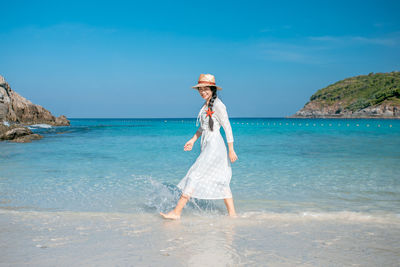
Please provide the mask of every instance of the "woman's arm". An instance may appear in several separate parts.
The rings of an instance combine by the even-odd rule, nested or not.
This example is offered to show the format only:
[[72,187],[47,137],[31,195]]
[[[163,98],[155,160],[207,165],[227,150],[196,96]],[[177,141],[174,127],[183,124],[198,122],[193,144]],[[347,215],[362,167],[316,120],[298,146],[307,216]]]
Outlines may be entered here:
[[202,129],[200,125],[199,127],[195,134],[192,138],[193,142],[197,142],[196,141],[201,135],[203,130]]
[[235,162],[238,158],[234,150],[234,148],[233,144],[234,140],[231,125],[229,121],[229,118],[226,110],[226,106],[221,102],[219,102],[219,103],[215,105],[216,117],[218,121],[222,126],[224,129],[227,140],[229,151],[229,157],[231,161],[231,162]]
[[222,102],[218,102],[214,107],[214,108],[216,112],[216,117],[218,121],[222,126],[224,129],[229,149],[233,148],[233,144],[234,140],[231,126],[227,112],[226,107]]
[[233,151],[234,150],[233,143],[234,142],[228,142],[228,145],[229,151]]
[[192,150],[193,146],[197,139],[201,136],[202,132],[202,130],[201,126],[200,126],[193,137],[188,141],[186,143],[184,146],[184,150],[187,151],[188,151]]

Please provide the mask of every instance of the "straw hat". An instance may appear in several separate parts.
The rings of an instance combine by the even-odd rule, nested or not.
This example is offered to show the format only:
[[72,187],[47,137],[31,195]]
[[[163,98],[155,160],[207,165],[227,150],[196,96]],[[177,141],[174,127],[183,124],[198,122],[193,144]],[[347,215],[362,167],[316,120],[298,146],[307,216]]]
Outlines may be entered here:
[[210,74],[200,74],[199,81],[198,79],[198,84],[191,88],[198,89],[198,87],[212,86],[214,86],[218,89],[216,90],[222,90],[222,88],[217,86],[215,82],[215,78],[214,75]]

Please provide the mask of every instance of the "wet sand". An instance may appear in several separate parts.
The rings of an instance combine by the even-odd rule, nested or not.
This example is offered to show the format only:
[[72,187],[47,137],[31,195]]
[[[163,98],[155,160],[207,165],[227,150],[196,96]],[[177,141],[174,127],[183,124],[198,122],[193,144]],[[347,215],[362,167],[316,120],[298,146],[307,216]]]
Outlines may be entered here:
[[313,215],[245,213],[234,219],[225,216],[184,214],[180,221],[164,220],[157,214],[141,214],[74,212],[39,212],[0,210],[0,266],[167,266],[393,266],[397,266],[400,259],[400,219],[376,217],[353,213],[343,213],[319,215]]

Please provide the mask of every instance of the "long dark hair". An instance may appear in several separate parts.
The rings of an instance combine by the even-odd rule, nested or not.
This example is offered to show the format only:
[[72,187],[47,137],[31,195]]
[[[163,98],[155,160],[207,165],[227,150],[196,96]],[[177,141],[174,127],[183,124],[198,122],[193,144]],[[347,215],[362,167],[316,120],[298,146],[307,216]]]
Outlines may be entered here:
[[[217,96],[217,90],[216,86],[210,86],[210,88],[212,92],[212,96],[209,102],[208,107],[211,110],[213,110],[213,105],[215,100]],[[213,120],[210,115],[209,120],[209,127],[212,132],[213,130],[213,124],[214,124]],[[212,114],[213,115],[216,113]]]

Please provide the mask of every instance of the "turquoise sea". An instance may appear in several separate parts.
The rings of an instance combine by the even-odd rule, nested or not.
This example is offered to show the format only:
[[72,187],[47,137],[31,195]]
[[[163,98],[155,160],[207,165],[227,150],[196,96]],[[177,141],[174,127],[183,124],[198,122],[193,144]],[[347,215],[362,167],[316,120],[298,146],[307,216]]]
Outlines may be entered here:
[[[21,210],[94,211],[140,213],[155,213],[173,206],[174,200],[179,194],[175,186],[183,177],[200,152],[199,140],[192,151],[184,151],[183,146],[196,132],[195,119],[71,119],[71,127],[50,127],[44,124],[31,128],[45,137],[41,140],[25,144],[4,142],[0,144],[0,206]],[[239,159],[231,165],[233,173],[231,187],[238,212],[254,211],[265,212],[318,212],[347,211],[400,214],[400,120],[375,120],[255,118],[232,118],[231,123],[235,139],[234,147]],[[219,201],[200,201],[202,205],[191,207],[197,209],[207,208],[216,211],[211,203]]]
[[[71,119],[71,126],[57,127],[38,125],[31,126],[32,130],[43,135],[43,139],[24,144],[7,142],[0,143],[0,223],[4,239],[18,237],[24,240],[24,254],[3,246],[8,256],[0,253],[0,263],[9,263],[16,259],[23,265],[23,259],[35,259],[41,265],[53,265],[61,257],[76,255],[75,250],[104,252],[107,247],[93,244],[112,239],[120,245],[109,248],[114,254],[107,259],[124,266],[120,253],[131,245],[148,244],[149,248],[137,247],[138,254],[127,257],[137,263],[144,254],[162,264],[166,254],[175,266],[189,266],[184,250],[204,256],[222,257],[220,266],[265,266],[261,262],[270,262],[266,266],[317,266],[339,266],[343,263],[395,266],[400,250],[400,120],[378,119],[299,119],[277,118],[230,118],[235,141],[234,146],[238,159],[232,166],[231,188],[239,220],[227,230],[225,222],[226,210],[222,200],[204,200],[192,199],[184,209],[180,226],[160,226],[163,221],[157,212],[172,209],[180,195],[176,185],[185,175],[200,153],[199,140],[191,151],[184,151],[183,146],[193,135],[197,129],[194,118],[160,119]],[[54,259],[42,263],[43,251],[36,248],[70,248],[47,256]],[[94,257],[87,264],[110,266],[108,262],[100,262]],[[96,241],[85,239],[87,243],[82,243],[82,235],[96,236]],[[332,250],[321,259],[320,251],[328,248]],[[76,264],[83,261],[74,262],[72,256],[65,264]],[[96,235],[97,231],[106,231],[103,236]],[[122,242],[121,236],[133,238]],[[343,250],[352,251],[347,258]],[[180,237],[190,243],[178,242]],[[153,265],[146,260],[144,266]],[[353,247],[356,241],[360,247]],[[350,221],[357,224],[349,226]]]

